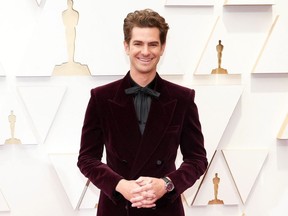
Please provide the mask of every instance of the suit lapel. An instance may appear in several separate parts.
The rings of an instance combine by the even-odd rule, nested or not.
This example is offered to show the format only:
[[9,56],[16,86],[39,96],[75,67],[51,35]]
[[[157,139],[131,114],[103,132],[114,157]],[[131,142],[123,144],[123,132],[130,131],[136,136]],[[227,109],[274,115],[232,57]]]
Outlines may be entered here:
[[[137,150],[137,143],[139,143],[141,138],[141,134],[139,129],[138,122],[135,110],[133,100],[133,96],[125,94],[125,89],[131,87],[129,80],[129,73],[123,79],[118,89],[114,98],[109,101],[111,112],[115,119],[115,123],[113,127],[117,127],[117,129],[121,135],[120,139],[122,139],[125,144],[129,144],[136,152]],[[120,144],[122,142],[119,140]]]

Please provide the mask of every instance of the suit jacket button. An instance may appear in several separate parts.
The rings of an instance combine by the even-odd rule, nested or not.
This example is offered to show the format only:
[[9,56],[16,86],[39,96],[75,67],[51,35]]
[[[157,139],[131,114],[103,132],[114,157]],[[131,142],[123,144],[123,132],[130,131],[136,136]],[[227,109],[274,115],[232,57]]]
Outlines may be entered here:
[[123,158],[122,163],[127,164],[128,163],[126,159],[125,161]]
[[162,163],[162,161],[161,160],[157,160],[156,163],[157,165],[161,165]]

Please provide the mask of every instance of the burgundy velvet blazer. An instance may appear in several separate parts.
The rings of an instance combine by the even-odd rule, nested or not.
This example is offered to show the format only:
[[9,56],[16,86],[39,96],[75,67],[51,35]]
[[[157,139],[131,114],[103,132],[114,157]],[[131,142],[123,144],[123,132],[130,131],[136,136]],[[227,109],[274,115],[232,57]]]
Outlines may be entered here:
[[[207,167],[207,162],[203,136],[201,130],[197,107],[194,101],[195,91],[169,82],[156,75],[155,89],[160,93],[160,97],[152,100],[151,106],[144,133],[141,136],[135,111],[132,95],[126,95],[124,90],[130,87],[129,73],[122,79],[91,90],[91,97],[87,107],[82,131],[81,144],[77,165],[82,173],[97,187],[101,190],[97,212],[97,216],[185,216],[180,195],[188,188],[192,186],[195,182],[205,171]],[[114,190],[117,184],[122,178],[130,180],[138,178],[140,176],[161,177],[168,176],[173,182],[175,186],[174,191],[166,194],[156,202],[156,208],[144,209],[132,208],[130,203]],[[176,170],[175,161],[179,145],[183,158],[183,162]],[[106,161],[101,161],[104,149]]]

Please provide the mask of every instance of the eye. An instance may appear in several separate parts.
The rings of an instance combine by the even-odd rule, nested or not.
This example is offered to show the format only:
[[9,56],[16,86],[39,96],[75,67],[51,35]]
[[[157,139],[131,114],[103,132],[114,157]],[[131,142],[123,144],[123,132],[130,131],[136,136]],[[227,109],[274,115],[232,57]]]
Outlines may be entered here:
[[133,45],[136,46],[141,46],[142,43],[140,42],[134,42]]
[[152,43],[150,44],[149,45],[149,46],[154,47],[158,47],[159,44],[157,43]]

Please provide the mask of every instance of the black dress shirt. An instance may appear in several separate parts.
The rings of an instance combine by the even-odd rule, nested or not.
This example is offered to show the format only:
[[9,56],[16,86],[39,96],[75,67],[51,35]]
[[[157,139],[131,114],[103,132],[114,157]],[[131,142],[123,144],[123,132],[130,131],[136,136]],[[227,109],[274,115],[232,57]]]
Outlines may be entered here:
[[136,113],[138,120],[139,128],[142,135],[144,132],[151,104],[152,98],[158,98],[160,95],[160,93],[155,91],[153,89],[155,85],[155,79],[146,86],[144,87],[139,86],[136,82],[133,81],[131,77],[130,76],[131,87],[127,89],[125,89],[125,93],[128,94],[133,94],[134,98],[134,105]]

